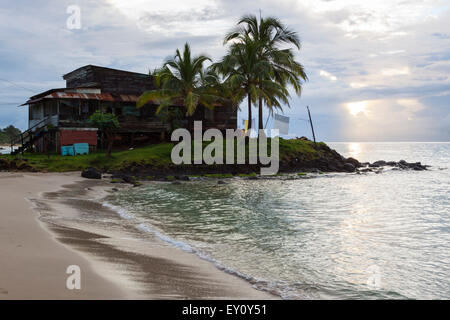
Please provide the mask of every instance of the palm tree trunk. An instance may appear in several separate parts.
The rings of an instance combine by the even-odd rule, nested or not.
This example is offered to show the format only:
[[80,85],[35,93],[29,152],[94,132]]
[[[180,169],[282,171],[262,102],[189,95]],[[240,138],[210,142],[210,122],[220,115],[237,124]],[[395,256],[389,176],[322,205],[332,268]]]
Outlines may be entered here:
[[258,129],[260,130],[264,129],[263,126],[263,102],[261,96],[259,99],[259,107],[258,124]]
[[248,93],[248,120],[249,118],[248,123],[248,129],[251,129],[252,127],[252,117],[251,100],[250,93]]

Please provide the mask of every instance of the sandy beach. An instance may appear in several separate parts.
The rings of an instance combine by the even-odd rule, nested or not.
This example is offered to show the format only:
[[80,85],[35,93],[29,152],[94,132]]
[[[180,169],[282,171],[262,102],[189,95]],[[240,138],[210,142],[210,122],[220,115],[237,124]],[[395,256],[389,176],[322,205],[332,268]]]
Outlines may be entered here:
[[[82,179],[79,173],[47,174],[0,173],[0,299],[274,299],[278,298],[270,293],[256,290],[246,281],[217,269],[213,264],[165,243],[150,234],[143,236],[136,227],[96,200],[105,196],[105,192],[111,192],[112,186],[105,182]],[[70,290],[66,288],[67,268],[72,265],[80,266],[81,273],[81,290]]]

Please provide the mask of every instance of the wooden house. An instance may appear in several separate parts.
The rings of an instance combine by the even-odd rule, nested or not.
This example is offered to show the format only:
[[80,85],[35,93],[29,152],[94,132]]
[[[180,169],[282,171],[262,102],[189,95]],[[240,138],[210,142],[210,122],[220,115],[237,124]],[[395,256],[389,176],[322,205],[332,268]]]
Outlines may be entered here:
[[[112,113],[118,117],[120,124],[116,137],[117,143],[126,146],[131,146],[137,142],[148,143],[166,138],[171,125],[162,115],[156,116],[157,103],[150,103],[140,108],[136,108],[136,101],[143,92],[154,89],[152,76],[144,74],[102,67],[87,65],[66,74],[62,77],[66,82],[66,88],[52,89],[31,97],[23,106],[28,105],[29,111],[29,129],[14,141],[21,146],[16,152],[20,152],[31,147],[39,152],[60,151],[61,146],[70,145],[74,143],[89,143],[90,148],[95,150],[102,142],[102,133],[89,122],[89,117],[96,111]],[[237,110],[231,106],[219,105],[212,110],[199,106],[191,120],[203,120],[203,129],[216,128],[221,130],[237,128]],[[186,110],[182,104],[175,104],[169,109],[180,116],[177,123],[179,127],[188,127]]]

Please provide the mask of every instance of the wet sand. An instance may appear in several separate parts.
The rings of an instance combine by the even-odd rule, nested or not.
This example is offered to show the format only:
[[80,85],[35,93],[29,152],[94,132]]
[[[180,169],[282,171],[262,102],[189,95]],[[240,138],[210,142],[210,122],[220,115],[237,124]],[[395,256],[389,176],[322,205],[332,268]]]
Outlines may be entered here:
[[[275,295],[254,289],[247,281],[219,270],[211,263],[167,244],[150,234],[143,234],[132,222],[122,218],[114,211],[104,206],[98,201],[114,187],[120,188],[125,186],[112,185],[106,182],[81,179],[78,173],[54,174],[26,174],[0,173],[0,299],[225,299],[278,299]],[[68,290],[66,286],[66,268],[70,265],[79,265],[82,273],[82,290]]]
[[[40,174],[26,175],[11,173],[0,173],[0,299],[119,299],[127,297],[125,291],[120,289],[117,285],[101,276],[95,271],[88,260],[55,240],[53,235],[43,228],[42,223],[37,219],[38,215],[31,209],[32,205],[27,199],[35,197],[42,191],[49,191],[58,189],[66,181],[72,180],[74,176],[56,175],[44,175]],[[69,265],[78,265],[81,269],[81,290],[69,290],[66,286],[67,276],[66,272]]]

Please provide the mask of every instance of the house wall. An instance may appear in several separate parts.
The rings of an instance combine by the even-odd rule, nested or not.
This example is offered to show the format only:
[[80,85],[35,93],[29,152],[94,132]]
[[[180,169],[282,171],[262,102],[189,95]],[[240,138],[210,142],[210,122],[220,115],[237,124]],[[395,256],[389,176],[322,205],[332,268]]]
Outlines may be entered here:
[[206,130],[210,128],[216,128],[220,130],[231,129],[237,129],[237,111],[233,106],[218,106],[211,110],[207,108],[199,106],[193,116],[195,121],[202,121],[203,130]]
[[62,146],[71,145],[75,143],[88,143],[90,146],[97,147],[97,129],[93,128],[69,128],[65,129],[61,129],[59,136],[59,145]]

